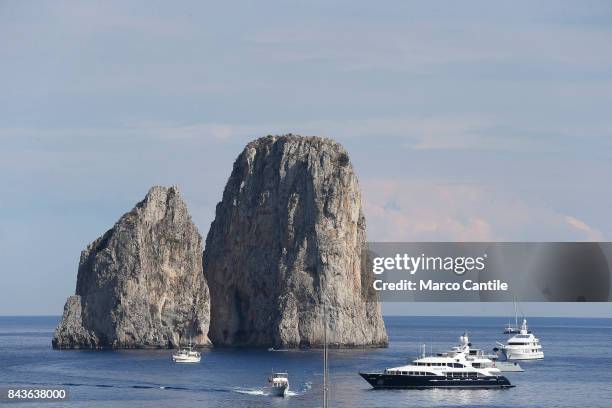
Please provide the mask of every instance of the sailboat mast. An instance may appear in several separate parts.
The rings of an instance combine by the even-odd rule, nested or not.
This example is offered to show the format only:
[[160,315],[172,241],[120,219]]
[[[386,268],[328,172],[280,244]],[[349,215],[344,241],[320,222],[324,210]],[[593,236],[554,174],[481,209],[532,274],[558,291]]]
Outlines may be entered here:
[[324,314],[323,318],[324,330],[324,365],[323,370],[324,368],[323,379],[323,407],[326,408],[328,407],[328,361],[327,338],[327,308],[324,302],[323,312]]
[[517,310],[516,297],[513,298],[514,303],[515,319],[515,327],[518,328],[518,317]]

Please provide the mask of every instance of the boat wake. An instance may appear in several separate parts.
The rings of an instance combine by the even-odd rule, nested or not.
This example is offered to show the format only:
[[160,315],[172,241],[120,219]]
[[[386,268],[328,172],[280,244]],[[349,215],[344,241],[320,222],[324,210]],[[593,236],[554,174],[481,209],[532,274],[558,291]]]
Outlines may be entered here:
[[[271,395],[266,387],[261,388],[249,389],[245,389],[239,388],[233,389],[230,391],[245,395],[258,396],[271,396]],[[299,392],[291,390],[287,390],[285,396],[286,397],[299,396],[304,392]]]
[[144,389],[142,390],[150,389],[173,390],[191,390],[190,388],[177,386],[149,385],[124,385],[98,384],[72,383],[61,383],[58,385],[73,387],[85,387],[108,388],[121,388]]
[[267,393],[266,393],[265,389],[261,388],[259,389],[232,389],[232,391],[238,393],[247,395],[260,396],[265,396],[269,394]]
[[[53,385],[57,385],[71,387],[85,387],[106,388],[127,389],[150,390],[186,391],[223,393],[232,392],[246,395],[259,396],[270,396],[267,387],[257,388],[207,388],[193,387],[193,388],[169,385],[149,384],[127,384],[123,385],[111,384],[101,384],[66,382],[62,383],[51,384],[45,383],[34,383],[37,385],[42,385],[46,386]],[[291,390],[287,391],[286,396],[298,396],[310,389],[311,383],[307,382],[301,391],[295,391]]]

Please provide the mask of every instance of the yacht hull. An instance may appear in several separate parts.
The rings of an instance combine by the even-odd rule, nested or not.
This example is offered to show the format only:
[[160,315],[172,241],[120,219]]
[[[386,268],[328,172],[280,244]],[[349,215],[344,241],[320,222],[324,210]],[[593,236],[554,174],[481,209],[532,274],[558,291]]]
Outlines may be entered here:
[[287,385],[270,387],[270,395],[280,397],[285,397],[289,387],[288,384]]
[[540,360],[545,359],[543,355],[538,356],[534,355],[516,354],[510,354],[505,357],[509,361],[530,360]]
[[188,364],[189,363],[198,363],[202,360],[201,359],[200,357],[180,358],[174,358],[173,356],[173,362],[176,363]]
[[441,388],[472,389],[497,389],[514,387],[506,377],[502,376],[494,376],[479,378],[447,378],[439,376],[419,376],[391,375],[380,373],[359,373],[373,388],[380,389],[418,389]]
[[529,352],[530,353],[517,351],[502,350],[503,353],[508,361],[527,360],[539,360],[544,358],[544,354],[541,352],[535,352],[537,353]]
[[502,361],[498,361],[495,363],[495,367],[499,369],[502,372],[524,372],[524,369],[516,362]]

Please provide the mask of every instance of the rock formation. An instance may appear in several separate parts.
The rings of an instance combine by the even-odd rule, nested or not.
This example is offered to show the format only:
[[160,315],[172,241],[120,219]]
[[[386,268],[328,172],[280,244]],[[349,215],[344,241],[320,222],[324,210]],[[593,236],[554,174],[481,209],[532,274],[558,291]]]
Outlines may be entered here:
[[62,320],[56,329],[52,345],[56,348],[106,348],[175,347],[193,340],[196,345],[208,345],[209,307],[209,292],[202,270],[202,239],[192,221],[185,204],[176,188],[152,187],[143,201],[137,204],[133,210],[122,216],[115,226],[93,242],[81,254],[75,295],[69,297],[66,303]]
[[225,346],[321,347],[323,341],[323,312],[327,309],[328,341],[333,347],[383,346],[387,344],[387,335],[375,294],[370,289],[370,274],[363,269],[361,256],[366,244],[365,220],[361,208],[361,196],[357,180],[347,153],[338,143],[328,139],[288,135],[266,137],[250,142],[236,160],[221,201],[216,207],[216,216],[207,237],[203,263],[211,295],[211,323],[209,335],[214,345]]

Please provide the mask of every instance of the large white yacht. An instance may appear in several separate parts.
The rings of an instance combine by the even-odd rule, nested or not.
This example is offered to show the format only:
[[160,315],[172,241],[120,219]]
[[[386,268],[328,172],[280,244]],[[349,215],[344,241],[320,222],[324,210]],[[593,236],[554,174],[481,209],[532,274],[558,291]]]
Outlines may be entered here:
[[528,329],[527,320],[523,319],[519,333],[507,340],[507,344],[497,343],[499,345],[502,352],[508,360],[522,360],[543,359],[544,355],[543,350],[538,338],[533,335]]
[[501,371],[497,368],[492,360],[477,352],[470,354],[470,345],[467,333],[459,338],[460,345],[452,348],[450,351],[439,353],[435,356],[427,356],[423,353],[422,357],[415,360],[409,365],[385,369],[383,373],[359,373],[373,388],[413,388],[417,389],[430,388],[508,388],[513,387],[508,379],[501,375]]

